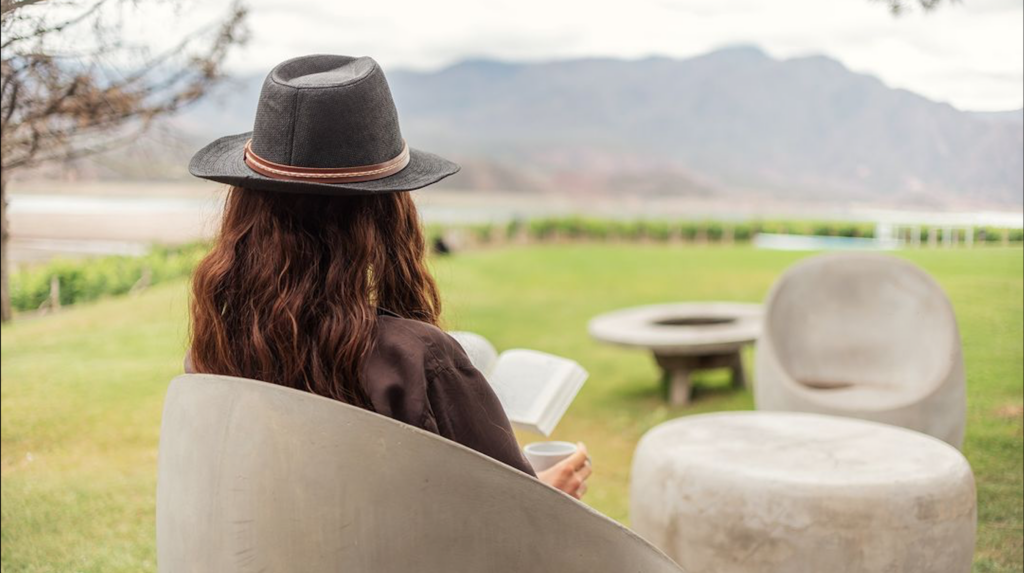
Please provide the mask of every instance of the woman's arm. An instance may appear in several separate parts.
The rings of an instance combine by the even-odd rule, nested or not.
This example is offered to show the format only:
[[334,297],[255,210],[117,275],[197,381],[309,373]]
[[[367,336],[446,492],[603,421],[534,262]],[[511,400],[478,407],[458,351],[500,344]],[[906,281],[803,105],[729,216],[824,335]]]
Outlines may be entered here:
[[548,485],[579,499],[587,492],[587,486],[586,481],[592,473],[591,463],[585,445],[581,442],[574,454],[548,469],[538,473],[538,479]]
[[507,416],[491,386],[477,369],[468,364],[438,369],[428,384],[428,405],[439,434],[531,475],[536,474],[521,452]]
[[492,388],[483,375],[475,368],[458,343],[446,336],[450,343],[446,345],[447,360],[443,360],[428,388],[428,402],[438,427],[438,433],[538,478],[542,482],[579,499],[587,490],[586,482],[592,471],[586,448],[581,442],[575,454],[537,475],[522,453],[505,412]]

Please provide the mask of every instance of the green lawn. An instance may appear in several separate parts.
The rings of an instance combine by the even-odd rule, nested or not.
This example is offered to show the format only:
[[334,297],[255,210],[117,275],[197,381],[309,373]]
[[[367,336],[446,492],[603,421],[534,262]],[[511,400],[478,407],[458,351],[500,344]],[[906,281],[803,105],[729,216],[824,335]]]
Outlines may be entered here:
[[[168,381],[179,372],[187,328],[185,283],[176,281],[137,296],[107,300],[2,328],[2,571],[53,571],[137,572],[155,569],[154,498],[158,432],[162,400]],[[447,301],[446,326],[482,332],[500,348],[526,346],[574,357],[591,372],[591,377],[554,437],[587,442],[596,468],[587,502],[615,519],[627,521],[629,465],[635,443],[647,429],[670,418],[699,412],[753,408],[751,393],[729,391],[725,375],[712,373],[699,379],[695,405],[684,409],[667,408],[661,399],[658,373],[651,359],[643,353],[597,345],[586,336],[586,321],[599,312],[638,304],[683,300],[760,301],[779,272],[804,255],[725,247],[609,246],[536,247],[473,252],[434,262]],[[968,377],[969,417],[965,451],[977,475],[979,501],[979,529],[976,571],[1022,571],[1023,479],[1022,405],[1024,326],[1024,257],[1020,248],[923,251],[904,253],[937,277],[953,301],[962,331]]]

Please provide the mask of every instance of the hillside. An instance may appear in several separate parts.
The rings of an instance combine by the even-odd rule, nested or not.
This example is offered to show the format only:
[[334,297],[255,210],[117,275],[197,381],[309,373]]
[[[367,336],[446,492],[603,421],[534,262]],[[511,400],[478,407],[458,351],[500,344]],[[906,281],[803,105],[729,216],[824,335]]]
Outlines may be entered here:
[[[821,56],[776,60],[755,48],[739,46],[684,60],[661,58],[638,60],[588,59],[529,64],[471,60],[434,72],[390,70],[388,74],[403,121],[403,132],[412,145],[448,155],[464,164],[464,171],[445,184],[451,188],[585,194],[768,197],[791,201],[854,202],[938,208],[951,206],[1018,207],[1024,204],[1024,135],[1021,111],[969,113],[904,90],[890,88],[872,76],[852,72],[837,61]],[[135,148],[147,161],[108,156],[94,175],[181,177],[189,152],[214,136],[250,130],[262,76],[238,79],[175,121],[177,137],[151,140]]]
[[409,138],[453,155],[484,156],[505,166],[519,166],[528,173],[541,171],[555,178],[575,174],[605,191],[614,191],[620,179],[644,179],[655,191],[673,187],[651,181],[677,180],[683,193],[691,180],[724,192],[755,192],[797,197],[936,204],[969,198],[999,204],[1022,204],[1024,139],[1020,125],[985,120],[903,90],[890,89],[873,77],[854,73],[832,59],[817,57],[778,61],[753,48],[736,48],[687,60],[651,59],[637,61],[585,60],[529,65],[469,62],[432,74],[398,73],[391,78]]

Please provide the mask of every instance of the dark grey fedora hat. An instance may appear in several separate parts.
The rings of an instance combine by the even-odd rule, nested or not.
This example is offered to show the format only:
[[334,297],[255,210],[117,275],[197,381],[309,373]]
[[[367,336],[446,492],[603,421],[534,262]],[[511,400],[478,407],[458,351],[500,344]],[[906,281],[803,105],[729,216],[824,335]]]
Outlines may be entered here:
[[188,171],[195,176],[245,188],[285,192],[349,195],[409,191],[427,186],[457,172],[460,166],[438,156],[408,147],[401,134],[397,112],[383,71],[372,58],[329,55],[314,55],[292,59],[276,66],[265,79],[259,99],[253,131],[220,138],[193,155]]

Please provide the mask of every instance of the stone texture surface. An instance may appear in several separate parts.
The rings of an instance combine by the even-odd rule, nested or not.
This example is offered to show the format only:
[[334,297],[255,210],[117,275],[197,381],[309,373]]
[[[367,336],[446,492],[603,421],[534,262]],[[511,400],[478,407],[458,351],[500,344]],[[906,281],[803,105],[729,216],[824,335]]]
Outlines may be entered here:
[[976,520],[975,487],[971,469],[959,451],[938,439],[897,427],[854,419],[799,413],[763,412],[733,412],[685,417],[657,426],[642,438],[635,454],[631,480],[631,521],[633,529],[656,545],[691,573],[875,573],[884,572],[957,573],[971,570]]
[[897,425],[924,432],[959,447],[963,441],[966,407],[965,377],[959,333],[951,305],[940,286],[925,272],[912,264],[890,255],[858,253],[820,255],[795,264],[778,280],[766,300],[764,331],[757,347],[755,397],[758,410],[814,412],[860,418]]
[[756,304],[717,302],[673,303],[635,307],[603,314],[590,321],[588,329],[592,337],[597,340],[622,346],[642,348],[652,351],[668,385],[668,400],[673,405],[687,405],[692,391],[692,374],[697,370],[722,367],[731,369],[734,387],[746,387],[746,377],[740,350],[757,339],[761,329],[761,306]]
[[565,571],[670,573],[682,571],[657,549],[620,525],[533,478],[460,445],[377,414],[303,392],[251,380],[189,374],[173,380],[168,391],[161,428],[157,496],[157,554],[160,573],[269,571],[310,573],[349,571],[390,573]]
[[[674,303],[643,306],[606,313],[592,319],[588,326],[589,334],[597,340],[617,345],[644,348],[659,354],[690,355],[714,354],[731,352],[756,340],[761,330],[761,306],[756,304],[715,302],[701,303]],[[697,323],[689,326],[678,323],[692,321]]]

